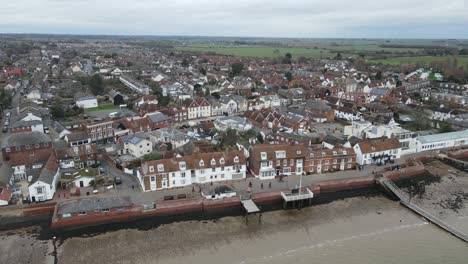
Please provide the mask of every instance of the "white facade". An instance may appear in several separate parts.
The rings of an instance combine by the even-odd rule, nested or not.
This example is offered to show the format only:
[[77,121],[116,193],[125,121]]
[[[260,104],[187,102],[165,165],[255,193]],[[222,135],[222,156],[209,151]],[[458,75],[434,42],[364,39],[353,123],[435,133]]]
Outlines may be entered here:
[[37,202],[49,200],[53,199],[53,197],[55,193],[57,184],[59,177],[59,171],[58,169],[51,184],[46,183],[39,180],[30,185],[28,188],[30,199]]
[[35,115],[34,114],[29,112],[30,113],[26,113],[28,114],[22,118],[21,121],[32,121],[36,120],[38,121],[42,121],[42,118]]
[[461,131],[453,132],[422,136],[417,137],[417,152],[427,151],[441,149],[446,148],[463,146],[468,145],[468,130]]
[[88,187],[91,186],[92,181],[96,180],[95,179],[94,177],[83,176],[79,176],[73,180],[74,185],[78,188]]
[[362,120],[361,113],[357,112],[352,113],[352,112],[343,111],[338,109],[335,109],[334,112],[335,117],[349,121],[357,121]]
[[129,154],[137,158],[143,157],[144,155],[149,154],[153,151],[153,147],[152,142],[146,139],[139,138],[134,136],[131,140],[123,142],[123,150],[122,154]]
[[[360,165],[377,164],[383,164],[390,160],[400,159],[401,155],[401,147],[396,145],[391,147],[387,146],[381,141],[376,141],[372,147],[364,146],[369,144],[369,142],[364,141],[356,144],[353,148],[356,154],[356,163]],[[396,140],[394,139],[386,139],[389,140]]]
[[78,107],[83,108],[85,109],[98,107],[98,102],[96,98],[91,98],[91,97],[89,98],[81,98],[76,101],[77,108]]

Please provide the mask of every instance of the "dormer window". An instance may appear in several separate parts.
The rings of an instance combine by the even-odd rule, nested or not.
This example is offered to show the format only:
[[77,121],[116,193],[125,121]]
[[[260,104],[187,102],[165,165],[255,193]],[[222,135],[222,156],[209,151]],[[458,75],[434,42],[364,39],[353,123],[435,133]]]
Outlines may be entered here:
[[326,156],[326,153],[324,152],[320,153],[323,155],[321,156]]
[[149,170],[150,172],[154,172],[154,166],[149,166]]
[[276,158],[278,159],[285,158],[286,156],[285,151],[276,151]]
[[297,151],[296,149],[296,154],[299,155],[301,154],[301,150],[299,148]]
[[239,162],[239,159],[237,155],[234,159],[234,162],[237,163]]
[[164,172],[164,165],[162,164],[158,164],[157,166],[158,172]]
[[203,167],[204,165],[204,161],[202,160],[199,161],[199,166]]
[[216,160],[213,158],[211,161],[211,165],[216,165]]
[[181,170],[185,170],[186,168],[186,163],[185,162],[181,162],[180,161],[179,166]]
[[225,162],[224,158],[223,157],[219,160],[220,164],[224,164]]
[[266,160],[267,158],[267,153],[265,152],[261,152],[261,158],[262,160]]
[[343,155],[347,155],[347,151],[343,150]]
[[337,154],[337,152],[335,151],[333,151],[333,156],[336,156]]

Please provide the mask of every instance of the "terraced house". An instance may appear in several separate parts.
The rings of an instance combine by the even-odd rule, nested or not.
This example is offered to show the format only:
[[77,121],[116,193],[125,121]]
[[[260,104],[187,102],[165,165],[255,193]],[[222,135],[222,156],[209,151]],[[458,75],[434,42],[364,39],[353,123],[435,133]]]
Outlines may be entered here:
[[309,174],[318,173],[324,173],[336,171],[340,171],[351,170],[355,169],[356,158],[356,154],[352,148],[334,148],[332,149],[322,149],[312,150],[307,153],[305,160],[304,167],[304,171]]
[[255,145],[250,148],[249,163],[249,168],[254,176],[260,179],[272,179],[278,176],[296,174],[302,174],[304,170],[304,160],[307,154],[307,150],[305,146],[301,145],[290,145],[283,144],[279,145]]
[[187,186],[196,183],[206,183],[231,180],[242,179],[246,177],[246,159],[242,151],[231,151],[227,152],[199,153],[194,155],[142,162],[140,173],[138,177],[144,192]]

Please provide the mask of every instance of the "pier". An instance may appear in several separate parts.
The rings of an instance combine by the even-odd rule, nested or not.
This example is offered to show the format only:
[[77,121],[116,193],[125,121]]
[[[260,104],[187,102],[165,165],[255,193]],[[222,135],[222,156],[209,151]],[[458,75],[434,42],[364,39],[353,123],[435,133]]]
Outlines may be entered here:
[[248,197],[245,199],[244,200],[242,196],[241,198],[241,202],[243,207],[245,211],[245,217],[247,225],[248,223],[248,216],[251,214],[258,214],[258,220],[260,224],[261,222],[261,212],[259,208],[253,201],[250,197]]
[[294,189],[290,192],[281,192],[281,198],[282,196],[284,202],[283,204],[283,208],[287,207],[288,202],[294,202],[292,203],[301,202],[305,200],[308,200],[309,206],[314,195],[313,192],[308,188],[307,188],[303,191],[302,192],[300,188],[298,189]]
[[384,177],[378,177],[377,179],[384,189],[398,198],[403,205],[412,210],[434,224],[445,230],[455,236],[464,241],[468,243],[468,236],[459,230],[453,227],[439,219],[422,208],[412,203],[410,196],[401,191],[401,189],[394,183],[390,180]]

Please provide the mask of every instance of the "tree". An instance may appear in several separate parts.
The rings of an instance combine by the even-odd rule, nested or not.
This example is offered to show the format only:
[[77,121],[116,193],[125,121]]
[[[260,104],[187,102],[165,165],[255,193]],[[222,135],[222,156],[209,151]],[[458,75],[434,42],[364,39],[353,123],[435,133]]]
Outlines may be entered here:
[[60,103],[62,102],[57,102],[50,108],[50,112],[53,117],[58,119],[63,118],[65,118],[65,111],[64,106]]
[[211,95],[217,99],[220,99],[221,96],[219,92],[213,92]]
[[90,88],[94,95],[102,95],[104,92],[104,88],[103,81],[102,77],[99,74],[95,74],[90,78],[89,83]]
[[257,138],[258,142],[260,142],[262,145],[264,142],[264,140],[262,135],[260,132],[257,134]]
[[382,80],[382,72],[380,71],[379,70],[376,74],[375,78],[377,79],[375,80]]
[[207,72],[205,68],[201,68],[200,71],[200,72],[202,75],[206,76]]
[[342,56],[340,52],[338,52],[335,57],[336,60],[341,60],[342,58]]
[[293,78],[292,73],[288,71],[288,72],[285,73],[285,76],[288,81],[291,82]]
[[455,131],[450,123],[446,122],[441,122],[440,124],[439,122],[440,128],[439,132],[442,133],[446,133]]
[[159,105],[164,106],[164,107],[168,105],[169,104],[171,100],[169,96],[161,96],[158,101]]
[[292,54],[288,52],[288,54],[287,52],[282,60],[282,63],[285,64],[291,64],[292,60],[291,62],[292,58]]
[[7,90],[2,89],[0,93],[0,106],[2,110],[6,108],[7,108],[11,107],[12,95],[10,91],[5,91]]
[[184,58],[181,63],[182,66],[186,68],[189,66],[189,62],[188,61],[186,58]]
[[236,62],[231,65],[231,72],[232,76],[236,76],[240,74],[242,71],[244,67],[244,65],[243,64],[239,62]]
[[237,131],[233,129],[227,129],[226,131],[221,134],[221,143],[224,148],[236,146],[236,145],[239,140],[239,136],[237,135]]
[[205,90],[205,96],[209,96],[210,94],[210,89],[207,87]]

